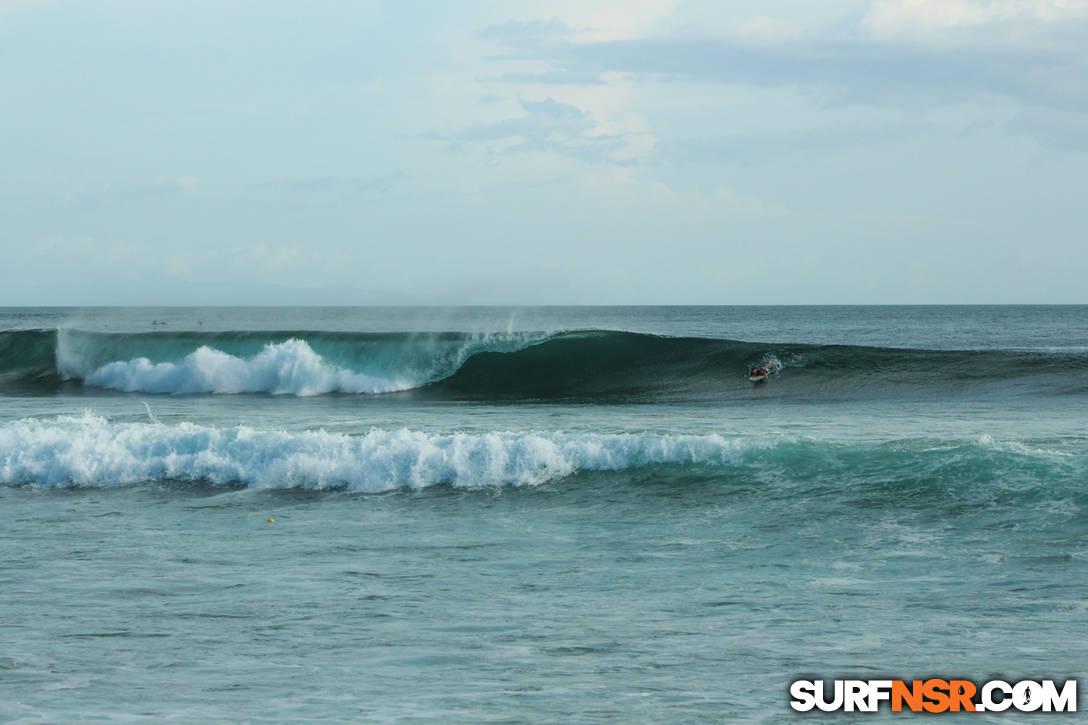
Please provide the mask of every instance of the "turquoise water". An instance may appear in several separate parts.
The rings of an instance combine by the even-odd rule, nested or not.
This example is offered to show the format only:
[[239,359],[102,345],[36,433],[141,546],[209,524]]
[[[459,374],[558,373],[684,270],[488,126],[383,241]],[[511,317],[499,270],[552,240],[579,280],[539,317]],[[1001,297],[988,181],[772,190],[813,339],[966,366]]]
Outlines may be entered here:
[[[974,680],[1083,677],[1088,663],[1088,308],[1082,307],[729,308],[0,310],[0,623],[0,720],[35,722],[107,717],[129,721],[778,722],[789,718],[787,683],[798,678],[963,676]],[[756,388],[746,381],[748,366],[773,360],[771,381]],[[1022,722],[1031,717],[986,715],[971,722]]]

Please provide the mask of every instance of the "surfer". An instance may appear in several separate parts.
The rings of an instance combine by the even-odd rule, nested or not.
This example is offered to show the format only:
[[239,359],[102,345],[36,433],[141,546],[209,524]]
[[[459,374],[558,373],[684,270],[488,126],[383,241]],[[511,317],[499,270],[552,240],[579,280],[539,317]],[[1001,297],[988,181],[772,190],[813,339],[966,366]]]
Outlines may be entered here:
[[770,364],[767,363],[760,367],[753,366],[750,371],[749,379],[753,382],[762,382],[768,379],[770,371]]

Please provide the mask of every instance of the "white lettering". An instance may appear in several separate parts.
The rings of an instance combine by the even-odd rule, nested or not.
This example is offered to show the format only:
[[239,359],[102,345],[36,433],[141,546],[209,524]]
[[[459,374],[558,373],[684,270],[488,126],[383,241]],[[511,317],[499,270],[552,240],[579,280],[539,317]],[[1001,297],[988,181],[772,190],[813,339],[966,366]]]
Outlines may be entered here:
[[810,711],[816,704],[816,686],[814,682],[807,680],[797,680],[792,683],[790,689],[790,694],[792,698],[790,704],[793,709],[797,711],[804,712]]

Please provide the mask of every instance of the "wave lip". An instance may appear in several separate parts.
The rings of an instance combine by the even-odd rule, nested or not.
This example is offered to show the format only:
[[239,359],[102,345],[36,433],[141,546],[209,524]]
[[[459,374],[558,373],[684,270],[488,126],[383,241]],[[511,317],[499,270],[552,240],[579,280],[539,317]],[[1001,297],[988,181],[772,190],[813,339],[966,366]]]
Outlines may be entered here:
[[241,483],[254,488],[340,488],[368,492],[449,484],[458,487],[473,487],[534,485],[564,478],[581,471],[616,471],[658,464],[726,464],[740,460],[748,451],[773,446],[773,442],[725,438],[719,435],[583,434],[501,432],[439,435],[411,431],[374,429],[358,437],[320,431],[289,433],[240,427],[227,429],[184,423],[173,426],[143,423],[114,423],[87,413],[81,418],[59,417],[53,420],[24,419],[0,425],[0,484],[103,487],[159,480],[205,481],[217,484]]

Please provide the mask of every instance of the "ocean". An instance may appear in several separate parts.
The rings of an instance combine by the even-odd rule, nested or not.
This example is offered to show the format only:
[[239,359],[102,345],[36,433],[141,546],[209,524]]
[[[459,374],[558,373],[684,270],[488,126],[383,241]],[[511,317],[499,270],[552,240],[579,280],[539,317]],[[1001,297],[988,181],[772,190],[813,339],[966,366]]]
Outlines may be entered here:
[[[0,721],[251,722],[775,722],[793,719],[787,687],[795,679],[964,677],[975,681],[1086,677],[1088,667],[1088,306],[766,307],[467,308],[5,308],[0,316]],[[980,714],[968,722],[1050,722],[1055,715]],[[748,382],[748,369],[768,362],[773,372],[765,385]]]

